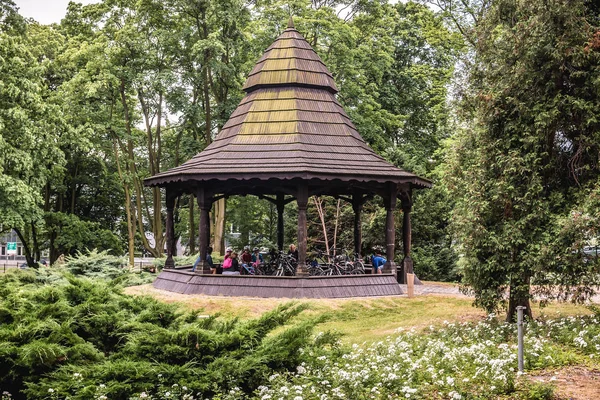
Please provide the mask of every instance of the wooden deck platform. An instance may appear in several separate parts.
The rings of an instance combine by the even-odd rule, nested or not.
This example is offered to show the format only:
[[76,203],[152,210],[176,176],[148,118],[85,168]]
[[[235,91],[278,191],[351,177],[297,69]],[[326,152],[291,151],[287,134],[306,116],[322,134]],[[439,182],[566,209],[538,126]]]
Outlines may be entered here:
[[207,275],[198,274],[187,270],[169,269],[161,272],[153,284],[154,288],[185,294],[201,294],[215,296],[238,296],[270,298],[340,298],[402,295],[403,292],[394,275],[390,274],[376,275],[361,275],[310,277],[298,277]]

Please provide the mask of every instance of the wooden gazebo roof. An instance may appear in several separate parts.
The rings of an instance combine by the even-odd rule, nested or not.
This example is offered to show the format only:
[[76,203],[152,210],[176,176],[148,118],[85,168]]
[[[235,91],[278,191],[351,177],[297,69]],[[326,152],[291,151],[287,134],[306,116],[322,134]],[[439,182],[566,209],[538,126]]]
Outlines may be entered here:
[[234,180],[263,180],[278,179],[329,180],[406,184],[414,188],[424,188],[432,186],[429,181],[396,167],[377,154],[365,143],[341,105],[336,99],[337,88],[330,72],[310,45],[294,27],[290,20],[288,27],[266,51],[250,74],[243,88],[247,93],[213,142],[193,158],[181,165],[146,179],[145,184],[151,186],[163,186],[180,183]]

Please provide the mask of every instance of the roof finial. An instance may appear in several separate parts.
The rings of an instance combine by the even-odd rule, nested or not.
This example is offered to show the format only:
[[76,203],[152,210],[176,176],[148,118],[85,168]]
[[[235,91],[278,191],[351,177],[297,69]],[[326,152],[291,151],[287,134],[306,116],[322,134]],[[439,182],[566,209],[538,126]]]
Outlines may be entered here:
[[288,22],[287,28],[290,28],[295,29],[295,28],[292,15],[290,15]]

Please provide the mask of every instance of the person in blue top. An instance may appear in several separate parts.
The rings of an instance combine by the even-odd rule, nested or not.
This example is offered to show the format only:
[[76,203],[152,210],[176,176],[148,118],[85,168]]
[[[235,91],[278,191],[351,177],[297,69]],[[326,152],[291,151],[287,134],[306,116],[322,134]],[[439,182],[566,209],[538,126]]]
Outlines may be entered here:
[[385,264],[387,260],[382,256],[380,251],[375,251],[375,255],[372,258],[373,273],[376,274],[382,274],[383,272],[383,267]]
[[[214,264],[212,258],[211,254],[213,250],[210,246],[207,249],[207,254],[206,261],[210,267],[211,271],[211,274],[216,274],[216,269]],[[196,268],[199,263],[201,259],[201,258],[199,255],[193,266],[192,271],[193,272],[195,272]]]
[[262,254],[260,254],[260,250],[258,247],[254,247],[256,248],[253,248],[252,261],[252,265],[255,267],[265,262],[264,261]]

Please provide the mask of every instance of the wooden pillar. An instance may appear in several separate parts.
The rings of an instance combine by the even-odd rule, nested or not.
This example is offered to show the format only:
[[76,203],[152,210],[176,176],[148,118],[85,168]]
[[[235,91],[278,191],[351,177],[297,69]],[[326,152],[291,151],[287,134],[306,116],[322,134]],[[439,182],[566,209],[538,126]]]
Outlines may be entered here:
[[209,213],[212,207],[212,199],[202,187],[197,190],[196,195],[197,200],[200,211],[199,232],[199,255],[201,259],[197,269],[204,274],[211,274],[210,267],[206,261],[207,255],[207,249],[210,239],[210,230]]
[[284,216],[285,198],[284,194],[276,194],[277,220],[277,241],[278,251],[282,251],[284,247]]
[[384,202],[386,210],[386,258],[387,260],[383,268],[383,273],[396,273],[396,264],[394,260],[395,250],[395,227],[394,212],[397,202],[397,188],[396,184],[388,183],[385,190]]
[[358,258],[361,258],[362,240],[361,213],[364,201],[362,195],[358,194],[354,194],[352,198],[352,205],[354,213],[354,253],[358,255]]
[[174,226],[174,211],[175,201],[176,197],[172,189],[166,188],[166,205],[167,209],[166,224],[166,236],[167,258],[165,262],[164,269],[168,269],[176,267],[173,258],[175,244],[174,243],[175,239]]
[[410,256],[411,252],[411,222],[410,215],[412,204],[410,193],[407,193],[402,196],[403,224],[403,256],[404,254],[402,273],[398,280],[401,283],[407,283],[407,273],[413,273],[413,262]]
[[303,184],[298,187],[298,192],[296,197],[298,208],[298,265],[297,275],[308,275],[306,263],[307,245],[307,214],[306,214],[308,202],[308,188],[306,184]]

